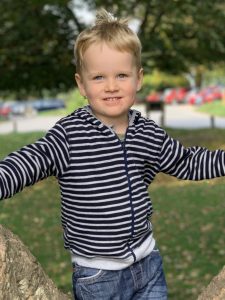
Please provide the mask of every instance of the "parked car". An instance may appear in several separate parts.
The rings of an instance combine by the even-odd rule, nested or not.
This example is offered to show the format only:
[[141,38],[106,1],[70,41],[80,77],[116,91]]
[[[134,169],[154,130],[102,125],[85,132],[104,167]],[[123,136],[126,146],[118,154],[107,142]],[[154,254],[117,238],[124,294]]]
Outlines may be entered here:
[[58,109],[65,108],[65,104],[63,100],[59,99],[40,99],[32,101],[32,105],[34,109],[38,111],[42,111]]
[[201,104],[206,103],[212,102],[216,100],[221,100],[223,96],[222,91],[219,87],[215,86],[213,87],[207,87],[200,89],[192,89],[187,95],[187,102],[188,104],[197,105]]
[[1,102],[0,105],[0,117],[8,118],[11,115],[12,111],[12,106],[13,106],[15,102],[13,101],[7,101],[5,102]]
[[16,101],[12,107],[12,115],[18,116],[33,115],[36,113],[36,110],[34,109],[31,101]]
[[186,102],[189,104],[194,105],[198,105],[202,103],[202,97],[199,90],[197,89],[193,89],[189,91],[186,97]]
[[220,87],[213,86],[215,87],[207,87],[203,89],[202,90],[201,92],[202,96],[203,100],[202,98],[203,103],[213,102],[213,101],[217,100],[221,100],[222,98],[222,91],[218,88]]
[[158,102],[162,101],[162,92],[152,91],[146,98],[145,100],[148,102]]
[[36,113],[36,112],[50,110],[65,108],[65,104],[63,100],[59,99],[38,99],[40,100],[25,101],[19,100],[21,101],[12,101],[0,102],[0,117],[8,118],[9,117],[15,115],[22,115],[20,116],[27,115],[32,115]]
[[185,103],[186,99],[186,96],[188,92],[188,89],[181,87],[177,88],[166,89],[164,92],[164,96],[163,94],[164,101],[166,104],[181,103]]

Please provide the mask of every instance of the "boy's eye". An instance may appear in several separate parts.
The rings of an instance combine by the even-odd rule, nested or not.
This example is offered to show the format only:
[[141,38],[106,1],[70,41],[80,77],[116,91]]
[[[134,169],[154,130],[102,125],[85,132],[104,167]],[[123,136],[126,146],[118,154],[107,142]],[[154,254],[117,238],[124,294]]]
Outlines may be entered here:
[[97,80],[102,80],[103,78],[103,76],[99,75],[97,76],[96,76],[92,79],[99,81]]
[[127,74],[122,73],[118,75],[118,78],[122,79],[127,77]]

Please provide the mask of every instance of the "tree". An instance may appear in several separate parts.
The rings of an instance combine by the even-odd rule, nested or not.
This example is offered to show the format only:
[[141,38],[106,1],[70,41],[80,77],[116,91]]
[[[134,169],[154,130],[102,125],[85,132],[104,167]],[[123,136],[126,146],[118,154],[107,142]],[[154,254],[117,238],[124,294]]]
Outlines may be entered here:
[[38,262],[18,237],[13,234],[7,229],[0,225],[0,299],[4,300],[7,299],[25,299],[68,300],[72,299],[71,295],[66,295],[59,291],[51,280],[47,276]]
[[209,284],[198,297],[197,300],[206,300],[204,299],[211,300],[221,300],[225,299],[225,287],[224,289],[225,283],[225,265],[222,270],[219,273],[219,274],[214,277]]
[[189,77],[195,77],[195,81],[201,82],[201,75],[204,70],[203,65],[210,68],[216,63],[224,62],[225,58],[225,33],[224,29],[225,11],[225,6],[224,1],[220,0],[210,1],[212,0],[201,0],[197,1],[191,0],[176,0],[172,1],[156,0],[145,0],[115,1],[107,0],[103,2],[102,0],[96,0],[97,7],[102,5],[113,12],[117,15],[126,16],[130,16],[139,21],[138,33],[143,46],[143,63],[147,72],[155,68],[172,73],[184,73],[189,74]]
[[75,37],[86,25],[79,21],[74,11],[74,3],[70,1],[56,0],[58,1],[34,0],[1,0],[0,5],[1,24],[0,33],[0,70],[1,74],[0,91],[12,91],[16,93],[18,97],[23,97],[28,94],[37,95],[41,95],[44,89],[54,92],[70,89],[74,84],[73,43]]
[[210,68],[215,64],[219,64],[225,60],[225,33],[224,29],[225,9],[224,0],[201,0],[197,1],[191,0],[175,0],[171,1],[157,0],[131,0],[127,1],[119,0],[84,0],[0,0],[0,7],[1,22],[0,31],[0,73],[1,77],[0,86],[0,91],[13,91],[20,97],[24,97],[25,94],[40,95],[44,89],[54,92],[66,90],[72,87],[74,83],[73,76],[74,72],[73,55],[73,42],[79,32],[87,26],[84,18],[77,17],[85,4],[87,6],[86,10],[94,13],[96,9],[102,6],[119,16],[129,17],[132,21],[136,20],[138,27],[138,33],[143,46],[143,63],[146,72],[151,72],[154,68],[176,74],[186,74],[188,78],[200,84],[202,75],[205,67]]

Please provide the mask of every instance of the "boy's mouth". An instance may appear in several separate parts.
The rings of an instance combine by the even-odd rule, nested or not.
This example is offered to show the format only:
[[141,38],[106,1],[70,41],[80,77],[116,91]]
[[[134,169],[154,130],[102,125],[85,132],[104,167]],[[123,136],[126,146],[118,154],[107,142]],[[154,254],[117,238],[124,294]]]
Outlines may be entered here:
[[121,99],[121,97],[108,97],[103,99],[105,101],[117,101]]

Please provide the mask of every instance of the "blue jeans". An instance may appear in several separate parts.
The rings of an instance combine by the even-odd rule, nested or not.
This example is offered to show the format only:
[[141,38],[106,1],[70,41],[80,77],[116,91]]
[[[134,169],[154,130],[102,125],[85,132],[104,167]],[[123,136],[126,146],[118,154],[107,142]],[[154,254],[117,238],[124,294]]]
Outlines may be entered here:
[[102,270],[84,267],[74,264],[73,285],[74,296],[76,300],[149,300],[153,299],[158,300],[167,300],[167,288],[164,274],[162,266],[162,259],[158,249],[154,249],[147,257],[125,269],[117,271]]

